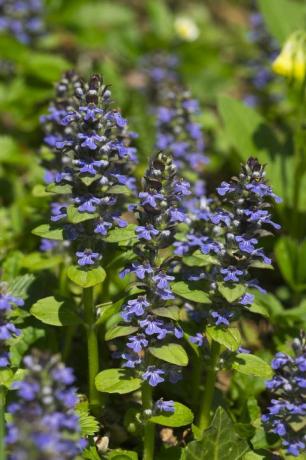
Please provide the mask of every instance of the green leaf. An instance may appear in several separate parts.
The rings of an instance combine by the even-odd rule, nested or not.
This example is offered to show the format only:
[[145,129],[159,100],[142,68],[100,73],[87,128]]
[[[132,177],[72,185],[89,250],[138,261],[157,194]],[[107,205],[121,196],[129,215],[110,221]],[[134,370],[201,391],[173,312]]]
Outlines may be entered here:
[[210,255],[206,255],[201,253],[200,251],[196,251],[193,255],[183,257],[183,261],[187,266],[192,267],[202,267],[207,266],[212,264],[215,265],[219,265],[219,261],[214,257]]
[[25,256],[24,257],[21,262],[22,267],[26,268],[30,271],[39,271],[47,269],[52,268],[60,264],[62,260],[62,256],[48,256],[39,252],[34,252],[30,254]]
[[115,228],[110,230],[108,234],[103,240],[110,243],[114,243],[128,240],[136,237],[135,232],[136,225],[134,224],[129,224],[129,225],[123,228]]
[[187,366],[188,362],[188,356],[186,352],[182,346],[178,344],[169,344],[159,347],[149,347],[150,353],[157,358],[170,363],[181,366]]
[[38,77],[42,80],[51,83],[58,80],[63,72],[71,67],[70,66],[69,62],[65,60],[61,57],[53,54],[41,54],[43,53],[32,52],[31,57],[24,62],[26,71],[31,75]]
[[178,402],[174,402],[174,413],[164,413],[160,415],[156,415],[152,416],[149,420],[151,422],[169,427],[179,427],[188,425],[192,424],[194,417],[193,413],[189,408],[182,404]]
[[70,266],[67,271],[67,275],[69,279],[79,286],[85,288],[92,287],[103,282],[106,276],[105,270],[101,267],[93,268],[94,269],[85,270],[78,266]]
[[52,193],[46,191],[46,187],[44,185],[40,184],[36,184],[33,188],[32,191],[32,195],[35,197],[41,198],[42,197],[47,197],[51,195],[52,195]]
[[[96,447],[94,446],[90,446],[89,448],[85,449],[82,453],[82,460],[101,460],[101,458],[97,451]],[[77,460],[79,460],[78,458]]]
[[[305,29],[306,14],[305,4],[297,2],[293,0],[258,0],[260,10],[264,18],[267,27],[270,33],[281,43],[287,39],[289,35],[298,29]],[[286,16],[284,19],[284,13],[285,12]]]
[[83,222],[90,220],[92,220],[98,217],[98,213],[92,213],[80,212],[75,206],[71,205],[67,207],[67,217],[69,222],[75,224]]
[[22,359],[24,355],[28,350],[30,346],[45,335],[45,330],[36,328],[30,326],[21,330],[21,334],[15,339],[10,349],[10,356],[12,367],[19,367]]
[[306,254],[306,240],[300,243],[294,240],[290,237],[282,237],[277,242],[275,246],[275,251],[276,259],[283,277],[288,283],[294,291],[302,291],[306,289],[306,268],[305,264]]
[[248,305],[246,309],[251,312],[257,314],[261,315],[267,318],[270,318],[270,315],[265,306],[260,304],[259,302],[255,300],[252,305]]
[[238,328],[231,327],[227,329],[222,329],[218,327],[214,326],[208,326],[207,329],[207,333],[210,338],[219,343],[227,348],[232,351],[236,351],[239,347],[241,343],[241,336]]
[[113,194],[122,194],[127,195],[125,196],[131,195],[131,191],[127,186],[123,185],[115,185],[109,188],[108,193]]
[[182,281],[178,282],[176,282],[171,284],[172,291],[176,294],[184,298],[195,302],[202,303],[211,303],[211,301],[207,293],[203,291],[196,289],[191,288],[188,284]]
[[138,329],[138,327],[132,326],[115,326],[108,330],[105,334],[105,340],[107,341],[112,340],[116,338],[129,335],[137,331]]
[[82,436],[92,436],[99,431],[100,427],[100,425],[98,421],[89,413],[88,403],[86,400],[85,402],[81,402],[77,404],[76,411],[79,416],[80,427]]
[[271,378],[273,374],[270,366],[264,361],[260,358],[254,355],[250,354],[242,353],[237,354],[233,363],[232,368],[244,374],[249,375],[260,377],[267,379]]
[[10,369],[0,369],[0,386],[3,386],[9,389],[13,381],[14,374],[12,370]]
[[173,321],[178,321],[180,318],[180,308],[174,305],[170,305],[172,306],[169,306],[157,308],[154,309],[154,314],[158,316],[165,317],[171,319],[175,320]]
[[46,187],[46,191],[51,193],[64,195],[73,193],[72,192],[72,186],[68,184],[62,185],[51,183]]
[[56,326],[65,326],[79,324],[81,321],[77,314],[74,311],[72,306],[65,302],[56,300],[53,296],[50,297],[42,298],[33,305],[30,310],[31,314],[45,324]]
[[106,459],[117,460],[138,460],[138,456],[136,452],[118,449],[114,450],[113,450],[107,453],[106,458]]
[[234,302],[235,301],[241,297],[246,291],[246,287],[243,285],[236,285],[232,287],[228,286],[224,283],[218,282],[218,290],[225,299],[230,303]]
[[33,234],[40,237],[55,240],[62,240],[64,239],[63,234],[63,229],[59,228],[52,229],[50,225],[48,224],[44,224],[37,227],[33,230],[32,229],[32,234]]
[[204,431],[202,441],[191,441],[184,450],[183,460],[236,460],[243,459],[244,455],[249,449],[247,442],[243,439],[241,439],[235,431],[233,423],[225,411],[220,406],[216,412],[211,425],[208,429]]
[[132,377],[127,370],[123,369],[108,369],[99,373],[96,377],[95,381],[97,390],[102,392],[109,393],[115,393],[124,394],[129,393],[135,391],[140,388],[142,382],[141,379]]
[[23,298],[25,298],[27,294],[28,289],[35,279],[34,275],[30,274],[26,274],[26,275],[15,277],[10,283],[9,281],[8,289],[10,294],[16,297]]

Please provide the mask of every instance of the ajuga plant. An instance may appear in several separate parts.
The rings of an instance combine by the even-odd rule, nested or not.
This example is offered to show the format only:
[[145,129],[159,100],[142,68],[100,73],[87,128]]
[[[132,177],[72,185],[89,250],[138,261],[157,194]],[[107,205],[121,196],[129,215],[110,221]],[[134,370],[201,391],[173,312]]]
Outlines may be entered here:
[[94,75],[85,83],[73,73],[68,73],[57,87],[58,99],[51,108],[49,117],[45,118],[47,134],[45,140],[53,150],[57,162],[51,173],[53,180],[46,188],[57,197],[51,206],[50,226],[41,226],[33,232],[45,238],[62,240],[69,243],[71,257],[77,263],[67,269],[68,277],[84,289],[83,303],[88,341],[90,404],[98,406],[99,395],[95,389],[94,378],[98,371],[98,356],[97,333],[95,325],[96,313],[93,303],[93,286],[103,282],[105,275],[101,262],[105,248],[104,239],[111,229],[127,227],[127,222],[120,216],[125,209],[124,197],[135,189],[135,180],[130,174],[131,164],[136,162],[136,151],[130,144],[131,135],[126,129],[126,121],[117,109],[112,109],[111,91],[108,86],[104,85],[100,76]]
[[286,449],[289,454],[297,457],[306,452],[306,430],[305,426],[306,408],[306,342],[305,335],[303,332],[300,338],[294,339],[292,344],[293,352],[293,357],[281,352],[277,353],[272,362],[272,368],[276,374],[266,384],[267,390],[271,392],[273,398],[266,414],[262,416],[262,420],[267,430],[279,436],[282,440],[282,444]]
[[[185,256],[189,255],[198,256],[205,268],[201,270],[186,269],[183,275],[194,285],[199,284],[204,286],[208,295],[206,300],[202,300],[205,305],[195,309],[189,304],[191,317],[203,326],[197,335],[191,337],[191,341],[201,346],[204,339],[202,333],[206,326],[210,325],[219,328],[228,328],[232,322],[238,320],[241,314],[253,304],[254,296],[250,289],[264,290],[253,277],[252,268],[261,268],[271,264],[271,260],[260,246],[260,239],[267,234],[266,228],[280,229],[280,226],[272,221],[269,209],[271,198],[278,202],[280,201],[265,180],[265,168],[254,158],[249,158],[246,164],[241,166],[239,177],[234,177],[228,182],[222,182],[217,189],[218,198],[209,203],[206,209],[203,209],[191,226],[192,230],[188,232],[186,240],[175,242],[176,254]],[[209,421],[209,410],[212,394],[210,385],[214,385],[215,369],[220,348],[218,343],[213,341],[210,352],[212,362],[211,366],[212,372],[208,377],[200,419],[200,424],[204,429]],[[190,258],[186,260],[190,266]]]
[[15,325],[11,318],[14,309],[17,307],[23,306],[24,301],[11,295],[7,291],[7,285],[4,283],[0,283],[0,368],[6,368],[10,365],[9,348],[9,343],[10,339],[19,335],[20,331]]
[[170,154],[161,152],[154,156],[144,178],[143,190],[139,194],[139,204],[135,205],[134,210],[137,216],[137,225],[136,229],[137,241],[133,247],[136,259],[121,273],[122,277],[132,272],[136,277],[137,283],[140,293],[123,305],[121,316],[124,323],[133,327],[133,333],[128,336],[125,349],[121,355],[123,359],[123,367],[131,369],[136,376],[142,378],[142,399],[144,414],[144,459],[149,460],[154,459],[154,425],[147,420],[152,414],[152,410],[170,412],[174,411],[173,401],[158,401],[154,407],[152,396],[152,389],[162,382],[176,383],[181,377],[181,366],[187,365],[188,358],[181,344],[183,333],[182,329],[177,322],[177,307],[174,306],[175,296],[171,289],[170,282],[175,279],[172,274],[172,259],[170,249],[178,224],[186,220],[185,213],[180,209],[182,198],[190,193],[189,184],[176,176],[176,169]]
[[75,460],[86,444],[85,440],[81,439],[79,417],[76,412],[75,408],[78,400],[76,390],[73,386],[74,380],[72,369],[65,367],[58,356],[35,350],[24,358],[24,364],[26,372],[23,380],[15,382],[12,388],[16,390],[16,400],[8,405],[8,411],[11,419],[7,425],[7,434],[6,441],[9,460],[29,459],[34,460]]
[[275,78],[271,69],[271,64],[277,54],[279,47],[275,39],[271,37],[266,28],[264,22],[262,15],[258,12],[253,12],[250,16],[249,20],[251,29],[248,35],[248,40],[254,45],[256,53],[254,53],[254,57],[248,61],[248,74],[247,81],[249,92],[245,97],[245,103],[250,106],[255,106],[261,109],[268,109],[276,98],[276,96],[271,90],[271,84]]
[[45,26],[43,18],[43,5],[41,0],[0,0],[0,31],[4,31],[10,33],[19,41],[26,44],[32,44],[37,38],[43,34],[45,30]]
[[180,84],[181,80],[178,70],[179,64],[179,58],[174,54],[168,54],[160,52],[161,53],[154,53],[146,55],[141,59],[140,66],[141,70],[144,71],[146,78],[146,82],[145,89],[152,108],[157,106],[162,102],[163,96],[163,92],[173,86]]

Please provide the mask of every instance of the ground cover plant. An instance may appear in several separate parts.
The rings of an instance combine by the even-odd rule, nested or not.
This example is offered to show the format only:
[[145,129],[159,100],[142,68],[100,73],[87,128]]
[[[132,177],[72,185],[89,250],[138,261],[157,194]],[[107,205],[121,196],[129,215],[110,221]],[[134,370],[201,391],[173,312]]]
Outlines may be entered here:
[[306,3],[298,0],[222,0],[216,1],[124,0],[1,0],[0,5],[0,219],[0,460],[141,460],[217,460],[306,459],[306,219],[305,91],[306,83]]

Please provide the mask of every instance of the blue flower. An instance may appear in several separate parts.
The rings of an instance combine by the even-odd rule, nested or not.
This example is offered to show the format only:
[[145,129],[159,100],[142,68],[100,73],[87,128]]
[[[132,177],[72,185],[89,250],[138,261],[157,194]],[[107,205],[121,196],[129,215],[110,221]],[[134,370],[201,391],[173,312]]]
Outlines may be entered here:
[[86,249],[83,251],[78,251],[77,250],[76,255],[78,259],[78,265],[83,266],[90,266],[95,264],[101,257],[102,256],[98,253],[94,252],[90,249]]
[[144,373],[142,374],[142,378],[145,380],[153,387],[157,386],[158,384],[163,382],[164,381],[165,381],[164,377],[163,377],[165,373],[162,369],[158,369],[157,367],[152,365],[153,366],[148,366],[148,367]]
[[162,398],[158,400],[157,400],[154,405],[155,410],[163,412],[172,413],[174,413],[175,409],[174,407],[174,403],[172,400],[166,401]]
[[146,226],[137,226],[135,230],[135,231],[137,234],[138,238],[140,238],[144,239],[148,241],[152,240],[152,237],[157,236],[159,233],[159,231],[150,224]]

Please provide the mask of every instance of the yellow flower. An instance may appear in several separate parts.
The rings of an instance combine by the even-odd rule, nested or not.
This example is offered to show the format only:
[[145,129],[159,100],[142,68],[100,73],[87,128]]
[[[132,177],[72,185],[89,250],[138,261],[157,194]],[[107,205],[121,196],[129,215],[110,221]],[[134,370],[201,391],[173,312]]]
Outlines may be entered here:
[[280,53],[273,63],[272,66],[273,71],[278,74],[297,81],[301,82],[305,79],[306,75],[306,33],[303,31],[297,31],[291,35],[285,43]]
[[177,17],[174,24],[174,27],[177,34],[182,40],[189,41],[193,41],[197,39],[199,35],[199,30],[197,26],[194,21],[190,18],[186,17]]

